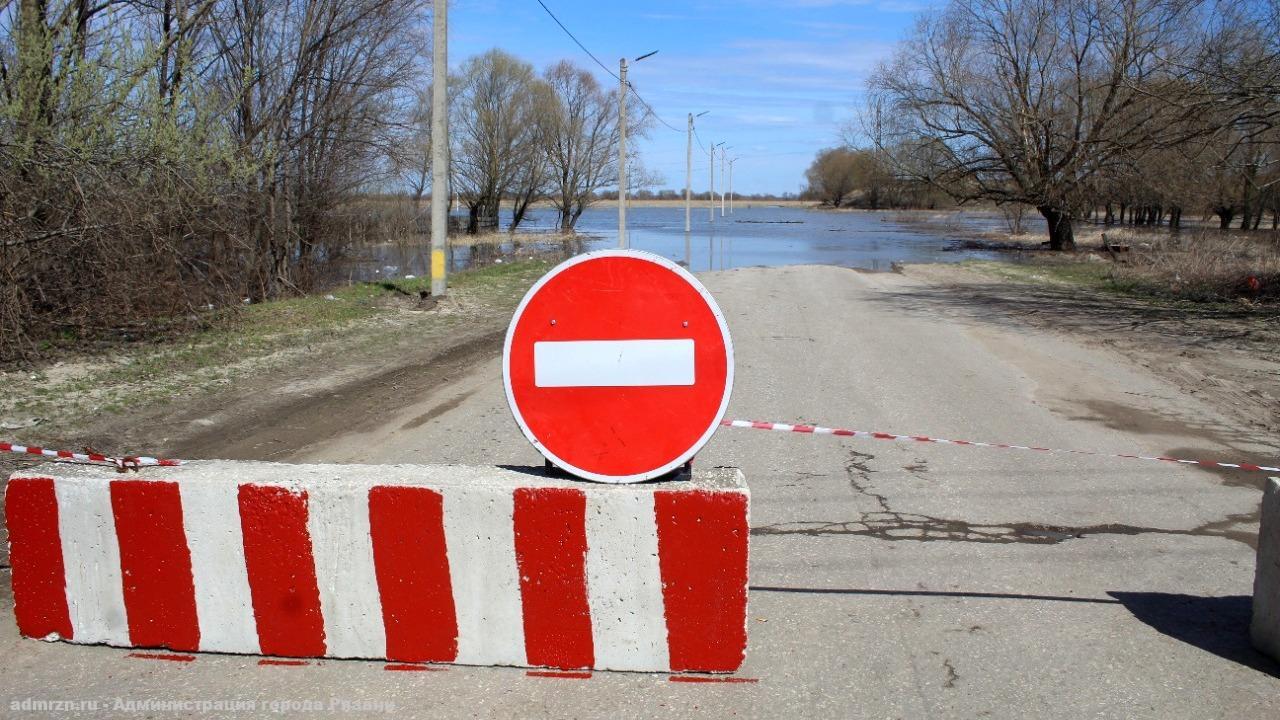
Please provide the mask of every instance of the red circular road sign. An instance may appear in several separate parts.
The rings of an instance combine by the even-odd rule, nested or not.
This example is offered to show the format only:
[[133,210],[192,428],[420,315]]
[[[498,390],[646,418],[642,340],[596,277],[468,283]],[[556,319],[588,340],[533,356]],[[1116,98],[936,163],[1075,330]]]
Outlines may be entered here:
[[628,483],[654,478],[676,469],[691,458],[715,432],[727,407],[733,380],[733,347],[722,313],[707,290],[688,271],[657,255],[633,250],[609,250],[581,254],[557,266],[535,284],[519,304],[506,336],[503,360],[504,383],[510,408],[523,433],[550,462],[580,477],[601,482]]

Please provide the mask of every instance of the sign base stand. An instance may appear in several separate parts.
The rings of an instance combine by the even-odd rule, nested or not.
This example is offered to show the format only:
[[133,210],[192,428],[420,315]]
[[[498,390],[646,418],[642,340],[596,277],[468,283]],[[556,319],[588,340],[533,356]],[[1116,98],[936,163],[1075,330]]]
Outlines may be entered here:
[[[692,458],[676,469],[653,479],[652,482],[669,482],[688,481],[692,479],[693,471],[693,460]],[[557,466],[550,460],[544,458],[544,468],[548,476],[553,477],[581,480],[577,476],[564,469]]]

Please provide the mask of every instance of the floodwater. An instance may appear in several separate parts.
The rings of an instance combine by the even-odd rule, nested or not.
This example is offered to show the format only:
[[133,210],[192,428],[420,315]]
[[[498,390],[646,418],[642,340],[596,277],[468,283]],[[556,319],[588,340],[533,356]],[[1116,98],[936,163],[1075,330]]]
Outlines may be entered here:
[[[691,212],[691,232],[684,233],[684,207],[634,207],[627,209],[630,247],[662,255],[697,272],[738,267],[825,264],[888,272],[895,263],[947,262],[994,257],[994,252],[960,249],[957,236],[899,222],[895,212],[834,212],[756,203],[736,203],[734,213],[722,216],[718,204],[712,221],[705,201]],[[487,246],[454,248],[449,264],[454,271],[507,256],[560,249],[559,235],[555,235],[556,211],[542,208],[530,213],[520,227],[521,233],[548,233],[549,243],[526,243],[517,247],[510,242]],[[425,247],[411,244],[368,247],[365,256],[351,265],[351,280],[367,280],[425,273]],[[617,247],[617,209],[613,205],[588,208],[577,227],[581,242],[575,243],[570,253]],[[956,229],[977,230],[994,228],[1000,221],[987,214],[948,213],[947,222]],[[503,227],[510,222],[504,211]]]

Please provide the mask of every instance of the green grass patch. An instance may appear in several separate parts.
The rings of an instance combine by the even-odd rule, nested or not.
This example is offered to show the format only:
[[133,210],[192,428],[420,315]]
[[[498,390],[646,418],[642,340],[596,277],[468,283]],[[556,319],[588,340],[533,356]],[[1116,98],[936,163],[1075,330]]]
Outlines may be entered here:
[[492,320],[512,310],[529,287],[552,266],[544,259],[512,260],[454,274],[449,278],[449,297],[461,310],[416,312],[421,295],[431,289],[428,277],[359,283],[327,292],[214,311],[203,329],[165,340],[115,348],[109,360],[87,357],[89,370],[54,381],[51,366],[27,372],[23,389],[0,400],[0,416],[16,413],[46,418],[43,432],[91,413],[107,413],[226,384],[250,367],[268,368],[275,357],[294,356],[315,346],[341,343],[344,352],[376,352],[403,342],[407,332],[444,338],[465,324]]

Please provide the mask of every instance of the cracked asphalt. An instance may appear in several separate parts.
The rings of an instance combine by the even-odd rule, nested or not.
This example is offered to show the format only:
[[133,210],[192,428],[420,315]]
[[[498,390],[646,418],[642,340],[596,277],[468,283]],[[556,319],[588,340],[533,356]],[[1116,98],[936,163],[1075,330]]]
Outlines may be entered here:
[[[512,669],[451,667],[435,672],[388,672],[381,663],[347,661],[261,667],[255,658],[200,656],[192,663],[128,657],[128,651],[41,643],[17,638],[11,617],[0,623],[0,698],[7,703],[33,697],[222,698],[346,702],[346,709],[299,714],[380,715],[380,710],[351,710],[353,703],[391,703],[399,715],[429,717],[620,717],[1133,718],[1280,717],[1280,666],[1249,649],[1247,636],[1260,478],[1157,463],[727,429],[717,433],[696,463],[742,467],[753,493],[748,658],[733,682],[674,682],[667,676],[621,673],[563,676]],[[939,311],[935,287],[926,310],[911,303],[922,282],[896,274],[866,274],[832,267],[744,268],[702,276],[726,313],[736,346],[737,376],[730,416],[1102,451],[1162,454],[1184,447],[1220,459],[1276,455],[1275,438],[1255,436],[1119,355],[1068,335]],[[326,438],[292,452],[292,461],[542,463],[509,419],[495,356],[460,375],[448,386],[389,410],[380,428]],[[0,704],[0,714],[30,716]]]

